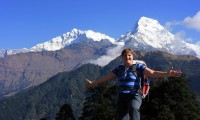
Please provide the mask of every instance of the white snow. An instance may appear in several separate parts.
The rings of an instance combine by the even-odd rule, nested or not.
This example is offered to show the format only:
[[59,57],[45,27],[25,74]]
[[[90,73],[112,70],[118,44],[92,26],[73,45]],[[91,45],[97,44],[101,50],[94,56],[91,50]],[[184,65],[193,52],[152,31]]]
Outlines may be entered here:
[[198,43],[196,44],[192,44],[188,43],[174,35],[168,31],[162,26],[157,22],[159,21],[150,18],[142,17],[141,18],[136,25],[137,26],[126,34],[121,37],[118,41],[123,42],[130,40],[135,41],[133,42],[133,46],[134,46],[137,48],[142,45],[145,46],[150,46],[154,48],[159,50],[163,50],[174,54],[186,54],[195,55],[200,58],[200,47]]
[[171,43],[171,42],[174,38],[174,35],[167,31],[164,27],[159,24],[157,20],[149,19],[151,18],[142,17],[138,22],[138,26],[137,33],[134,34],[133,38],[140,40],[143,40],[146,44],[151,46],[155,48],[161,48],[166,46]]
[[126,35],[121,35],[120,39],[116,40],[104,34],[90,30],[82,31],[83,30],[74,29],[60,36],[58,36],[46,42],[38,44],[29,49],[26,48],[15,50],[10,49],[6,50],[0,50],[0,57],[2,57],[6,55],[10,55],[23,52],[23,53],[33,51],[31,52],[42,51],[53,51],[61,49],[69,45],[83,41],[86,42],[95,41],[99,42],[102,40],[107,40],[112,43],[114,44],[121,45],[126,45],[126,41],[133,40],[132,45],[136,47],[137,48],[142,46],[146,48],[150,46],[156,49],[161,50],[175,54],[187,54],[194,55],[200,58],[200,42],[195,44],[188,43],[183,40],[182,40],[177,36],[174,35],[167,30],[161,25],[160,25],[158,21],[150,18],[145,17],[141,17],[137,23],[135,28],[125,34]]
[[31,50],[40,51],[45,50],[49,51],[53,51],[61,49],[68,45],[80,42],[84,39],[77,39],[82,36],[84,36],[82,37],[86,36],[88,40],[89,39],[95,41],[107,40],[111,42],[112,43],[116,42],[114,41],[116,40],[104,34],[98,33],[100,32],[95,32],[91,30],[84,31],[76,29],[74,29],[70,32],[66,32],[68,33],[61,35],[63,36],[58,36],[49,41],[39,44],[38,44],[35,46],[31,48]]
[[101,41],[103,39],[107,39],[112,43],[116,42],[114,41],[116,40],[104,34],[98,33],[100,32],[95,32],[91,30],[87,30],[89,31],[85,31],[87,38],[90,38],[94,40],[95,41]]

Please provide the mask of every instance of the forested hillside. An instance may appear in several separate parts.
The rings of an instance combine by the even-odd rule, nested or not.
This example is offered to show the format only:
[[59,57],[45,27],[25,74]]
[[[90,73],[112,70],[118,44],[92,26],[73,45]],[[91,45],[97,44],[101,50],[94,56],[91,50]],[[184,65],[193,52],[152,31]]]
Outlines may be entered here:
[[[101,67],[97,65],[89,64],[84,65],[80,67],[75,70],[68,72],[63,72],[56,75],[45,82],[39,86],[28,89],[22,93],[7,98],[0,101],[0,119],[5,120],[24,120],[45,118],[49,120],[62,116],[61,109],[65,109],[70,111],[69,107],[71,108],[71,112],[75,118],[86,119],[92,120],[92,118],[99,117],[105,120],[109,120],[115,117],[115,109],[116,91],[115,84],[116,80],[102,86],[98,86],[90,91],[86,91],[85,86],[85,79],[95,79],[111,70],[119,64],[121,63],[120,57],[119,57],[104,67]],[[157,82],[151,82],[151,89],[149,98],[149,102],[144,102],[141,110],[142,114],[142,119],[146,119],[148,118],[162,120],[173,118],[173,119],[178,120],[199,119],[200,111],[199,107],[199,103],[196,99],[196,94],[193,94],[189,85],[191,82],[190,78],[194,78],[194,80],[198,80],[198,75],[194,73],[199,73],[199,59],[189,56],[174,56],[170,54],[157,51],[158,52],[138,52],[138,59],[145,60],[150,68],[154,69],[163,70],[167,70],[172,66],[176,69],[181,69],[185,75],[180,78],[169,78],[169,80],[158,80],[152,79]]]
[[99,72],[101,68],[100,67],[95,65],[89,64],[90,65],[85,65],[78,69],[70,72],[68,73],[66,72],[60,73],[55,76],[51,78],[46,82],[34,88],[29,89],[25,92],[19,94],[15,96],[6,98],[0,102],[0,111],[1,111],[0,115],[0,119],[3,120],[26,120],[43,118],[44,117],[50,120],[51,119],[55,118],[56,113],[57,113],[62,105],[66,103],[68,104],[72,107],[75,116],[78,116],[82,108],[82,104],[85,98],[85,94],[86,94],[84,83],[86,78],[97,78],[100,74]]

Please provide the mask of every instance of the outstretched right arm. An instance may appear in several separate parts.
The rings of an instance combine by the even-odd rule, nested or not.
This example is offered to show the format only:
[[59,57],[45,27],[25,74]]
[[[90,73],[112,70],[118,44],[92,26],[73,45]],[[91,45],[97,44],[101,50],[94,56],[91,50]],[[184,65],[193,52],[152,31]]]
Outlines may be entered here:
[[96,80],[87,80],[85,86],[87,89],[91,88],[96,85],[105,83],[105,82],[113,79],[117,77],[117,75],[112,72],[109,73],[104,76],[103,76]]

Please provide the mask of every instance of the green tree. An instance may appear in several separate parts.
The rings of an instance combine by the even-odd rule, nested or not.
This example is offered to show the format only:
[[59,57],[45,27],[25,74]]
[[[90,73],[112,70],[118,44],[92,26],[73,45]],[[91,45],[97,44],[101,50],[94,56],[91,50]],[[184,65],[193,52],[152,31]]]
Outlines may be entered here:
[[75,120],[74,115],[73,117],[73,112],[71,108],[68,104],[64,104],[60,109],[58,113],[56,114],[56,118],[54,119],[59,120]]
[[107,85],[103,85],[91,89],[90,91],[89,89],[89,94],[90,94],[86,99],[86,100],[83,105],[83,112],[81,117],[79,118],[82,120],[111,120],[116,117],[115,101],[116,93],[115,95],[116,87],[114,86],[110,87]]
[[152,119],[173,120],[200,120],[200,105],[196,97],[190,90],[188,86],[188,81],[185,76],[183,76],[179,78],[169,78],[169,80],[163,80],[161,79],[156,82],[156,86],[150,90],[150,98],[149,102],[144,102],[141,108],[141,115],[142,120]]

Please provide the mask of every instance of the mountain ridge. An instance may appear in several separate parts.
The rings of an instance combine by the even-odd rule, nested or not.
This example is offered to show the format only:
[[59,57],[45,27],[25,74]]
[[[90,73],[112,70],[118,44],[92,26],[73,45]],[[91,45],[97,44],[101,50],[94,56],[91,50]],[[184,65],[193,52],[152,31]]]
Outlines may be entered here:
[[66,47],[75,43],[82,42],[96,41],[107,40],[112,43],[115,44],[127,43],[127,41],[133,41],[131,42],[135,47],[135,49],[138,49],[143,50],[141,49],[150,50],[160,50],[169,52],[175,54],[187,54],[196,56],[200,59],[200,45],[198,44],[194,44],[188,43],[182,40],[181,40],[171,33],[161,25],[160,25],[158,21],[154,19],[145,17],[141,17],[136,23],[134,28],[126,33],[125,35],[121,35],[120,39],[115,39],[104,34],[90,30],[84,30],[86,31],[76,29],[76,28],[72,29],[71,31],[64,34],[56,37],[46,42],[38,44],[29,49],[27,48],[20,49],[16,50],[9,49],[5,50],[0,50],[0,57],[2,57],[18,53],[34,52],[45,51],[53,51],[62,49]]
[[[8,54],[13,52],[8,50],[6,56],[0,59],[0,98],[5,95],[11,95],[16,92],[20,91],[32,86],[36,86],[46,81],[50,77],[58,73],[58,72],[69,71],[77,68],[86,63],[90,63],[97,64],[101,66],[105,66],[112,60],[119,56],[123,48],[128,47],[132,48],[133,50],[150,51],[161,50],[165,52],[169,52],[170,44],[169,44],[168,48],[158,49],[153,46],[149,45],[145,42],[146,38],[151,37],[149,34],[149,36],[144,34],[140,36],[135,33],[130,31],[126,34],[116,41],[108,36],[104,34],[98,33],[91,31],[82,31],[75,29],[71,32],[68,32],[65,37],[60,36],[59,39],[54,39],[49,41],[48,44],[52,44],[57,42],[59,43],[55,45],[63,44],[67,44],[69,45],[64,45],[62,49],[51,51],[44,50],[42,46],[46,44],[39,44],[40,50],[42,51],[33,52],[35,51],[28,52],[24,52],[28,49],[22,49],[23,52],[18,54],[8,55]],[[156,29],[153,31],[156,31],[164,28],[159,25],[158,21],[144,17],[142,17],[135,26],[139,23],[145,25],[142,25],[146,28],[141,30],[149,29],[147,32],[151,31],[151,29]],[[169,35],[172,36],[167,30],[162,33],[167,36]],[[156,33],[152,35],[157,39],[154,42],[159,40]],[[154,28],[148,26],[159,26]],[[190,50],[195,54],[196,52],[194,50]],[[177,47],[177,51],[179,50],[178,48],[182,49],[181,47]],[[141,39],[136,39],[137,37],[141,37]],[[145,20],[150,21],[145,23]],[[173,41],[172,38],[168,40]],[[153,23],[149,25],[149,22]],[[173,48],[176,46],[170,46]],[[133,31],[137,29],[133,29]],[[167,42],[167,44],[171,42]],[[183,51],[181,52],[187,53]],[[160,31],[157,32],[160,33]]]
[[97,42],[92,43],[90,44],[84,43],[78,44],[78,43],[63,49],[55,51],[30,52],[28,53],[20,53],[2,58],[0,58],[0,98],[5,95],[10,95],[11,93],[15,93],[16,91],[20,91],[26,88],[40,84],[47,80],[48,78],[58,73],[58,72],[69,71],[75,68],[78,64],[81,65],[83,64],[90,59],[96,59],[105,54],[106,50],[107,49],[112,48],[111,43],[105,43],[102,41],[101,43]]

